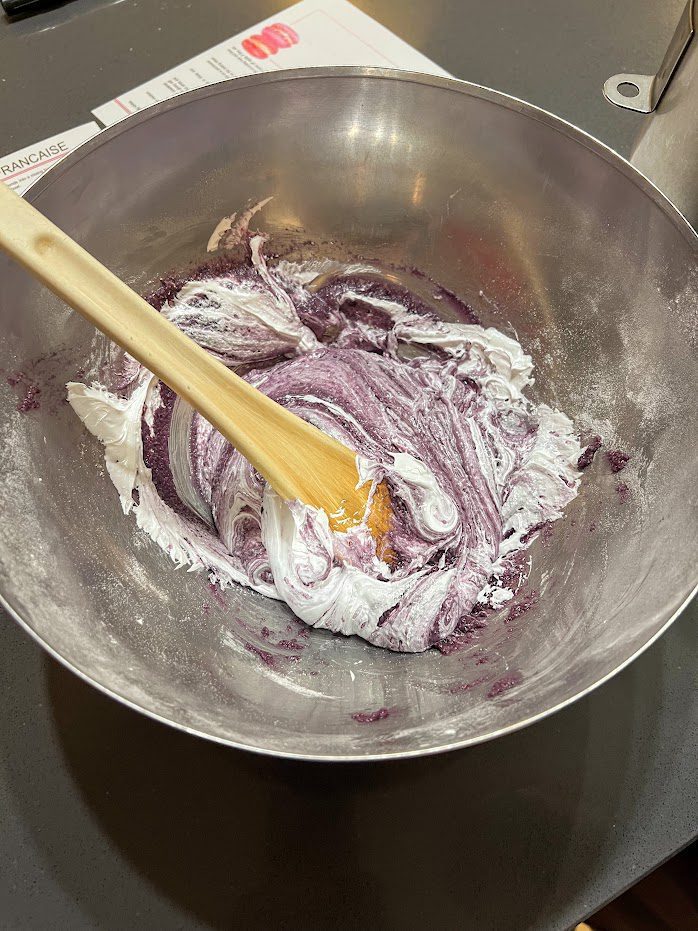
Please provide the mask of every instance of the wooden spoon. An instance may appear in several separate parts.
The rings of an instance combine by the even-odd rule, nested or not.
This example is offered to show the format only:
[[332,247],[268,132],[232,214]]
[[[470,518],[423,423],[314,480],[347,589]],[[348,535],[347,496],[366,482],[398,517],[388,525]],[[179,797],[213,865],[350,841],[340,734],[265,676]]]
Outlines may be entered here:
[[[0,247],[28,269],[38,279],[195,408],[235,446],[285,500],[298,500],[327,512],[332,529],[345,530],[360,522],[365,515],[371,483],[359,486],[356,453],[258,391],[199,346],[26,201],[0,182]],[[367,522],[381,549],[391,515],[388,489],[383,485],[377,489]]]

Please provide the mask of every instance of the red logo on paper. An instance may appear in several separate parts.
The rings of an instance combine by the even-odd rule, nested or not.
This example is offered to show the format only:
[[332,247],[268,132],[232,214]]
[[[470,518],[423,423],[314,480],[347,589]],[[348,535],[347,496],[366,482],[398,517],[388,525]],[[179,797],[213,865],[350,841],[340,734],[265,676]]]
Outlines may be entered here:
[[259,33],[245,39],[242,43],[242,47],[247,53],[256,58],[263,59],[275,54],[281,49],[289,48],[299,42],[299,36],[290,26],[280,23],[276,23],[266,27]]

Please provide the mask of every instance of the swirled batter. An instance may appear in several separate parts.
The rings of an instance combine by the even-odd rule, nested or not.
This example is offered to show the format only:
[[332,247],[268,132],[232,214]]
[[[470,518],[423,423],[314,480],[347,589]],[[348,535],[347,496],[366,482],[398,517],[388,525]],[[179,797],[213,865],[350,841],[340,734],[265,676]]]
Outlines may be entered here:
[[107,468],[126,512],[134,511],[138,523],[176,564],[205,569],[222,585],[237,582],[285,603],[309,625],[363,637],[375,645],[399,651],[422,651],[448,637],[478,602],[498,606],[514,594],[504,584],[511,561],[529,544],[537,529],[559,517],[578,491],[580,447],[571,421],[562,413],[527,399],[524,392],[532,381],[532,361],[514,338],[476,324],[443,322],[408,291],[349,274],[313,295],[305,287],[328,263],[267,265],[261,235],[250,239],[250,262],[183,285],[162,305],[162,313],[215,356],[269,396],[355,450],[360,474],[365,481],[388,483],[393,513],[388,542],[394,557],[390,565],[377,556],[376,543],[364,523],[343,534],[331,531],[326,514],[298,502],[284,502],[220,434],[146,370],[132,361],[116,393],[101,385],[69,384],[69,401],[88,429],[104,443]]

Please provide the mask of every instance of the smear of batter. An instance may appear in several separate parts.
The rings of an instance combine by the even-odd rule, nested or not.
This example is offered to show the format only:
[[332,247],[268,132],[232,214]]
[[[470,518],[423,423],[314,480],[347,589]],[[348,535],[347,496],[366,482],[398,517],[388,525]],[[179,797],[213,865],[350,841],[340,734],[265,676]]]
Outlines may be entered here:
[[355,450],[361,478],[389,485],[393,514],[388,543],[396,558],[392,566],[381,560],[365,523],[343,534],[330,531],[326,514],[299,502],[284,502],[220,434],[146,370],[130,359],[116,393],[102,385],[69,383],[69,401],[88,429],[104,443],[106,464],[125,513],[134,512],[138,523],[178,566],[205,568],[219,584],[239,583],[285,603],[307,624],[363,637],[375,645],[399,651],[420,652],[448,637],[477,603],[499,606],[511,598],[511,564],[544,524],[557,520],[578,491],[580,447],[571,421],[562,413],[527,399],[524,392],[532,382],[532,362],[517,341],[494,329],[473,324],[442,322],[410,292],[355,276],[335,280],[315,296],[303,286],[328,267],[327,262],[269,266],[263,254],[263,236],[250,238],[250,262],[181,286],[162,307],[162,313],[215,356],[269,396]]

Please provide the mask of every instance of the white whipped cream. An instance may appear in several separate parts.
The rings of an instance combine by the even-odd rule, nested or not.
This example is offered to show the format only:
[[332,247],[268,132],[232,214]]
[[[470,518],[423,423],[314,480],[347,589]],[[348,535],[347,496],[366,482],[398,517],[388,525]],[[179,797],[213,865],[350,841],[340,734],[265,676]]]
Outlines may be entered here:
[[[236,582],[283,601],[307,624],[361,637],[395,650],[422,650],[449,633],[477,601],[501,606],[513,593],[497,583],[507,558],[527,545],[526,537],[542,523],[557,520],[577,492],[580,479],[575,463],[581,451],[571,422],[563,413],[527,400],[524,392],[532,382],[533,363],[517,341],[493,328],[437,321],[409,310],[397,301],[369,295],[348,284],[333,312],[348,334],[370,340],[376,328],[370,321],[351,322],[348,308],[357,304],[386,314],[392,325],[386,337],[386,367],[385,404],[371,393],[370,378],[380,376],[381,357],[370,352],[343,349],[337,356],[339,400],[325,381],[322,393],[304,382],[302,391],[290,386],[281,399],[287,406],[361,450],[356,461],[363,481],[388,481],[397,510],[395,542],[402,564],[393,568],[376,556],[375,544],[365,524],[342,534],[331,531],[326,514],[297,502],[284,502],[197,414],[177,406],[171,422],[191,440],[185,459],[169,465],[183,507],[176,509],[161,498],[152,470],[146,465],[143,438],[157,433],[157,416],[165,404],[157,379],[141,367],[124,397],[97,385],[68,384],[68,400],[88,430],[104,444],[106,465],[125,513],[135,512],[137,523],[179,566],[207,570],[223,586]],[[270,270],[262,253],[263,237],[251,238],[252,270],[185,284],[162,313],[230,367],[263,367],[249,376],[253,384],[272,393],[277,380],[287,376],[294,387],[300,375],[271,361],[280,357],[323,367],[335,358],[300,315],[307,283],[328,265],[283,263]],[[352,393],[345,380],[353,374],[345,352],[352,351],[365,371]],[[418,345],[428,358],[400,362],[393,348]],[[434,449],[445,458],[442,479],[426,462]],[[401,437],[399,418],[412,419],[425,425]],[[405,392],[417,392],[401,414],[390,412],[403,410]],[[362,421],[361,403],[373,412]],[[467,510],[480,501],[483,514]]]

